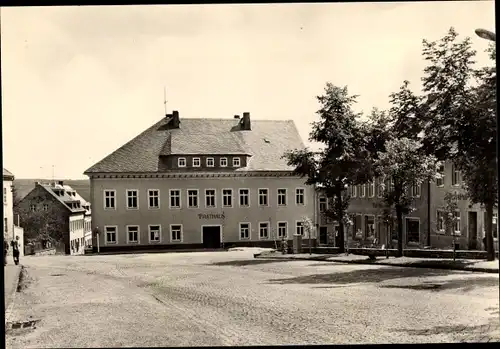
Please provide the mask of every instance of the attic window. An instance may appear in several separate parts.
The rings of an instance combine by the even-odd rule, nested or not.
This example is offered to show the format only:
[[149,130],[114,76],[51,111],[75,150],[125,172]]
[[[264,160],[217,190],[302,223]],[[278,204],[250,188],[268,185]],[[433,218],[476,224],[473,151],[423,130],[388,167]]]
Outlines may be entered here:
[[239,167],[241,166],[241,162],[239,157],[235,157],[234,159],[233,157],[233,167]]
[[186,167],[186,158],[178,158],[178,167]]

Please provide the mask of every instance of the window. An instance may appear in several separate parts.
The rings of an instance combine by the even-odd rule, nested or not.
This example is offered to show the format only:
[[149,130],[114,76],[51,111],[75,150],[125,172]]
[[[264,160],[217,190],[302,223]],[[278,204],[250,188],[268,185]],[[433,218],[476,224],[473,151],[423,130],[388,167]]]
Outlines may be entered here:
[[105,190],[104,193],[104,208],[107,209],[115,209],[116,202],[116,194],[115,190]]
[[233,159],[233,167],[240,167],[241,165],[241,163],[240,158],[236,157],[234,158]]
[[277,192],[278,206],[286,206],[287,200],[287,190],[285,189],[278,189]]
[[373,182],[368,183],[368,197],[373,198],[375,195],[375,181],[371,181]]
[[149,238],[150,242],[160,242],[161,233],[161,229],[160,225],[149,225]]
[[364,184],[360,185],[359,186],[359,197],[364,198],[366,195],[366,185]]
[[385,192],[389,192],[389,193],[394,191],[394,182],[392,178],[385,180]]
[[297,188],[296,191],[296,204],[299,205],[305,205],[305,192],[303,188]]
[[32,212],[36,212],[36,205],[32,204],[30,206],[30,211]]
[[498,215],[497,213],[493,213],[492,222],[492,234],[494,239],[498,239]]
[[227,158],[221,158],[220,161],[220,166],[223,167],[227,167],[228,163],[228,162]]
[[407,242],[410,243],[419,243],[420,241],[420,222],[418,219],[414,218],[406,218],[406,228]]
[[269,237],[269,222],[260,222],[259,225],[259,238],[262,239],[268,239]]
[[171,237],[171,242],[181,242],[182,240],[182,225],[170,225]]
[[205,205],[207,208],[211,208],[216,207],[216,193],[215,189],[206,189],[205,192]]
[[136,190],[127,190],[127,209],[137,209],[138,207],[138,191]]
[[444,186],[445,170],[445,166],[444,164],[440,164],[438,172],[438,175],[436,179],[436,184],[438,187],[442,187]]
[[460,185],[460,172],[454,164],[452,166],[452,185],[456,186]]
[[436,225],[436,229],[438,233],[444,233],[445,231],[445,212],[441,211],[437,211],[437,218]]
[[287,222],[279,222],[277,223],[278,233],[278,238],[287,238],[288,233]]
[[137,243],[139,240],[139,226],[127,226],[127,233],[128,243]]
[[351,197],[356,197],[357,193],[357,186],[353,185],[351,185],[350,188],[350,193]]
[[455,218],[453,226],[453,231],[454,235],[461,235],[461,222],[460,211],[455,211],[454,214],[454,218]]
[[192,166],[195,167],[199,167],[201,166],[201,162],[200,158],[193,158],[192,161]]
[[239,224],[240,240],[249,239],[250,237],[250,223],[241,223]]
[[384,191],[382,186],[383,182],[381,179],[379,179],[377,180],[378,184],[377,186],[378,186],[377,196],[378,198],[382,198],[383,196]]
[[47,204],[43,204],[43,211],[48,211],[49,207],[49,205]]
[[5,188],[3,188],[3,198],[4,204],[7,204],[7,189]]
[[113,244],[117,243],[117,227],[115,226],[106,226],[105,229],[105,238],[106,244]]
[[322,213],[326,212],[327,211],[328,201],[327,203],[327,198],[323,196],[322,195],[319,199],[319,212]]
[[297,221],[296,224],[296,234],[303,236],[304,236],[304,223],[301,221]]
[[259,206],[268,206],[268,189],[258,189]]
[[198,208],[198,190],[196,189],[191,189],[187,191],[188,201],[188,208]]
[[152,209],[159,209],[160,205],[159,198],[159,190],[155,189],[149,189],[148,192],[148,200],[149,208]]
[[214,158],[207,158],[206,161],[207,167],[214,167]]
[[365,235],[366,237],[375,236],[375,217],[372,215],[365,215],[364,224],[365,222]]
[[223,207],[232,207],[232,200],[233,196],[232,189],[223,189],[222,191]]
[[249,207],[249,189],[239,189],[239,203],[240,207]]
[[186,167],[186,158],[178,158],[178,167]]
[[421,183],[420,185],[415,183],[416,184],[412,185],[412,197],[420,198],[419,197],[421,196]]
[[170,189],[170,208],[179,208],[181,207],[181,203],[180,190],[178,189]]
[[4,232],[8,232],[8,219],[6,218],[4,218]]

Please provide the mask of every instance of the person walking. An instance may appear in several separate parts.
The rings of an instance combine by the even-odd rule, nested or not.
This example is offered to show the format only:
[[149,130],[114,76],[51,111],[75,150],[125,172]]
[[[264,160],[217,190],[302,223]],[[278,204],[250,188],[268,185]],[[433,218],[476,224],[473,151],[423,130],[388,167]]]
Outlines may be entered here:
[[5,239],[4,241],[4,266],[8,265],[7,264],[7,252],[8,254],[9,245]]
[[13,248],[13,257],[15,265],[18,265],[19,263],[20,250],[19,241],[19,236],[16,236],[15,240],[12,241],[11,244]]

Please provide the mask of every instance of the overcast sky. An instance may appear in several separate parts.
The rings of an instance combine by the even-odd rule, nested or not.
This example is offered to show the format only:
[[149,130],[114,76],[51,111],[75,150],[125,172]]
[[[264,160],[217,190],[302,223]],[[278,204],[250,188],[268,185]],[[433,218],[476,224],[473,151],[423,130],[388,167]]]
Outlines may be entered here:
[[406,3],[257,4],[245,5],[126,6],[19,8],[1,8],[2,118],[4,166],[18,178],[51,178],[53,165],[56,178],[85,178],[83,171],[162,118],[164,113],[163,90],[166,85],[168,111],[178,110],[181,117],[229,118],[248,111],[253,119],[294,119],[305,142],[318,106],[315,96],[322,94],[326,82],[348,87],[352,94],[360,94],[357,110],[368,112],[374,107],[387,108],[389,94],[398,89],[404,79],[410,80],[418,91],[424,63],[421,57],[422,39],[439,40],[452,25],[462,37],[471,36],[480,64],[489,64],[485,52],[488,42],[475,36],[474,29],[479,27],[494,30],[494,1],[436,2]]

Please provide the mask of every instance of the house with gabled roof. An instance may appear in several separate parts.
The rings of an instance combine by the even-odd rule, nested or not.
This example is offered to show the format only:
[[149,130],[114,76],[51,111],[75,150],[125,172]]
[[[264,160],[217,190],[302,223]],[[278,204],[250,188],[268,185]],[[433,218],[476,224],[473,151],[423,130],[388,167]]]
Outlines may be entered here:
[[250,113],[226,119],[194,118],[180,119],[178,111],[174,111],[85,171],[89,177],[91,186],[92,223],[101,251],[112,250],[127,250],[203,248],[214,249],[226,246],[274,246],[276,240],[291,239],[294,233],[305,234],[301,223],[304,216],[314,218],[314,187],[305,185],[305,179],[295,175],[283,156],[286,151],[305,148],[293,120],[250,120]]
[[70,255],[79,254],[83,254],[86,246],[91,246],[92,242],[91,225],[91,208],[90,203],[83,199],[73,188],[61,181],[53,181],[49,183],[36,182],[34,188],[25,197],[20,200],[17,210],[21,218],[21,225],[25,230],[26,236],[34,240],[47,240],[49,237],[62,244],[64,253]]

